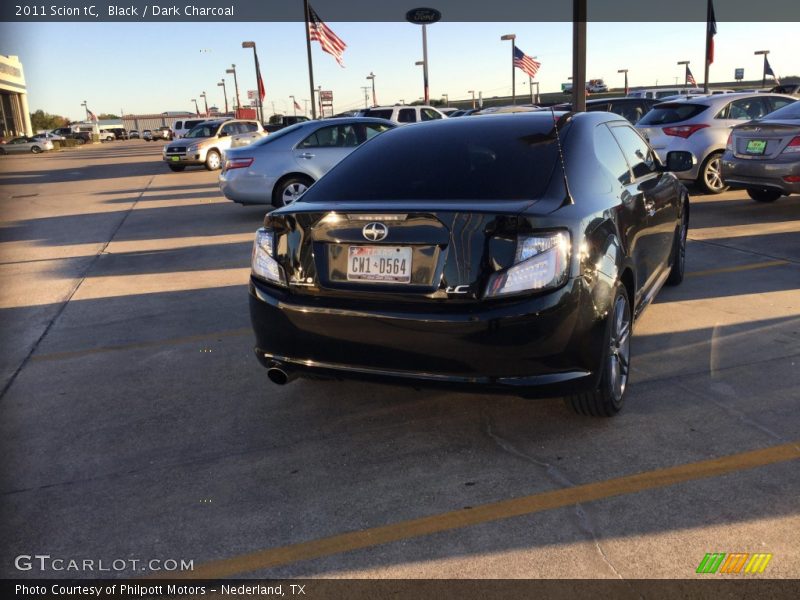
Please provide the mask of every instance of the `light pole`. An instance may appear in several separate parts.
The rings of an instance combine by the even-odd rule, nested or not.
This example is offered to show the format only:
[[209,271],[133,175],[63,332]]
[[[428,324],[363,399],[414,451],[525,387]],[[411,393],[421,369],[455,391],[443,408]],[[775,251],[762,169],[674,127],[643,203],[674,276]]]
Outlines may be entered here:
[[754,52],[754,55],[763,55],[764,57],[763,63],[762,82],[762,88],[764,88],[766,84],[767,59],[767,55],[771,52],[768,50],[761,50]]
[[515,42],[516,34],[507,34],[500,37],[501,41],[511,41],[511,56],[512,60],[511,62],[512,72],[512,105],[516,104],[515,103],[515,75],[514,56]]
[[197,101],[197,99],[191,99],[191,100],[195,105],[196,110],[196,114],[198,117],[200,113],[199,108]]
[[242,41],[242,48],[252,48],[254,56],[254,61],[256,73],[256,88],[257,116],[260,122],[263,122],[263,108],[261,96],[261,80],[258,57],[256,51],[256,45],[254,41]]
[[226,88],[225,81],[223,77],[221,81],[217,85],[222,87],[223,89],[224,101],[225,113],[227,116],[228,110],[228,104]]
[[308,106],[309,100],[307,99],[303,99],[304,105],[304,115],[307,116],[308,114]]
[[368,87],[370,86],[361,86],[361,88],[364,94],[364,98],[365,108],[368,108],[368,96],[369,98],[368,92],[370,88]]
[[81,104],[81,106],[85,108],[86,118],[87,121],[89,121],[89,116],[88,105],[86,100],[84,100]]
[[474,109],[476,108],[475,91],[473,90],[469,90],[467,93],[472,95],[472,108]]
[[200,95],[201,99],[202,97],[204,101],[205,111],[205,116],[208,117],[209,115],[208,105],[207,100],[207,96],[205,91],[203,91]]
[[446,107],[449,107],[449,95],[444,93],[442,95],[443,99],[444,97]]
[[620,69],[619,68],[618,73],[624,73],[624,94],[627,96],[629,92],[628,77],[628,69]]
[[689,72],[689,67],[690,61],[686,60],[684,61],[679,61],[678,60],[677,65],[684,65],[685,69],[684,86],[688,86]]
[[375,87],[375,75],[372,71],[369,76],[365,78],[372,81],[372,86],[373,106],[377,106],[377,103]]
[[297,103],[294,95],[293,95],[288,96],[292,99],[293,105],[293,113],[295,117],[297,114]]
[[[424,88],[423,101],[424,104],[429,104],[429,91],[428,84],[427,65],[425,60],[415,61],[415,66],[423,66],[423,84]],[[424,25],[423,28],[424,31]]]
[[232,64],[230,69],[226,69],[226,73],[233,75],[235,87],[236,109],[237,113],[241,107],[239,93],[238,83],[236,71],[236,65]]

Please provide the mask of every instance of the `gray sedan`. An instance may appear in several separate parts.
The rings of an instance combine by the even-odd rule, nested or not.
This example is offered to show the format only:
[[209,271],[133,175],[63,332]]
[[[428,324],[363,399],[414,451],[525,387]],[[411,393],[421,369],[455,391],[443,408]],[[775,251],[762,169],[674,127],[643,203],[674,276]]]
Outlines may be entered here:
[[228,199],[241,204],[271,204],[277,207],[291,204],[312,184],[361,144],[381,133],[398,126],[394,123],[383,119],[358,117],[303,122],[283,129],[247,146],[226,151],[224,165],[220,177],[220,189]]
[[53,150],[54,148],[52,141],[25,137],[17,137],[0,146],[0,154],[18,153],[29,152],[36,154],[48,150]]
[[751,198],[760,202],[771,202],[777,200],[780,196],[800,193],[800,101],[773,112],[764,118],[734,127],[728,141],[726,151],[722,159],[722,176],[726,184],[746,189]]

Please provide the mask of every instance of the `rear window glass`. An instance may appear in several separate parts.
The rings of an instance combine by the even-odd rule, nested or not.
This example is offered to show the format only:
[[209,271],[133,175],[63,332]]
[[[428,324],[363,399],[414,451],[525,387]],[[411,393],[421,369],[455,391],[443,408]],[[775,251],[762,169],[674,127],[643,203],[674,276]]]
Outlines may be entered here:
[[558,153],[556,138],[550,135],[553,123],[548,119],[525,124],[517,120],[476,119],[471,121],[442,121],[439,126],[399,128],[376,137],[367,146],[352,153],[302,196],[302,201],[423,200],[486,200],[533,199],[541,196],[549,183]]
[[800,102],[793,102],[793,103],[776,110],[768,114],[765,118],[770,120],[779,119],[800,120]]
[[393,111],[390,109],[368,109],[364,112],[364,116],[386,119],[388,120],[391,119],[392,113]]
[[658,125],[676,123],[690,119],[698,115],[709,108],[705,105],[685,103],[669,103],[657,105],[640,120],[638,124],[643,125]]

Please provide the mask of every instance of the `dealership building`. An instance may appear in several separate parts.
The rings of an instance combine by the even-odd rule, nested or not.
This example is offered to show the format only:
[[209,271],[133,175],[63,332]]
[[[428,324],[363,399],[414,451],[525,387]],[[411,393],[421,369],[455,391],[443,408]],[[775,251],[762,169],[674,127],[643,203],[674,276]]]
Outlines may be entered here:
[[32,130],[24,75],[22,65],[17,56],[10,56],[0,55],[0,136],[5,138],[23,135],[32,135]]

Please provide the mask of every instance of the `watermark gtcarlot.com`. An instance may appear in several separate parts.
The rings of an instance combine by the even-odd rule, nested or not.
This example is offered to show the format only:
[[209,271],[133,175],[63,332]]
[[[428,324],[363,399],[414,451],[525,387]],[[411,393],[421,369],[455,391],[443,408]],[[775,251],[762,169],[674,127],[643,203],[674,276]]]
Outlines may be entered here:
[[20,571],[29,571],[41,573],[56,572],[91,572],[100,573],[123,572],[163,572],[194,571],[194,560],[163,558],[142,559],[132,558],[101,559],[56,557],[46,554],[22,554],[15,557],[14,562],[15,568]]

